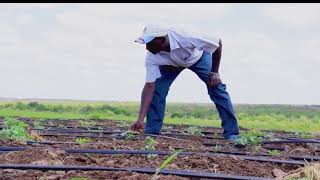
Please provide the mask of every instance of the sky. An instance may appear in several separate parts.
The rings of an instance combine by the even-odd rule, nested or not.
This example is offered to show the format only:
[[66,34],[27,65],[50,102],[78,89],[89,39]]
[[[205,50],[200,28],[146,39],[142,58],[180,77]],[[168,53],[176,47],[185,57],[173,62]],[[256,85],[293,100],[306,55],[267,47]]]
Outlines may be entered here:
[[[220,64],[220,76],[227,89],[233,103],[266,104],[320,104],[320,54],[320,4],[266,4],[260,3],[242,4],[191,4],[122,4],[69,4],[65,3],[7,4],[1,3],[0,8],[0,97],[11,98],[77,99],[82,100],[129,101],[140,101],[142,88],[145,82],[145,65],[146,46],[133,42],[142,32],[144,25],[149,23],[183,27],[208,35],[221,38],[223,43],[222,57]],[[204,83],[190,70],[186,69],[180,74],[171,86],[166,102],[211,103]]]

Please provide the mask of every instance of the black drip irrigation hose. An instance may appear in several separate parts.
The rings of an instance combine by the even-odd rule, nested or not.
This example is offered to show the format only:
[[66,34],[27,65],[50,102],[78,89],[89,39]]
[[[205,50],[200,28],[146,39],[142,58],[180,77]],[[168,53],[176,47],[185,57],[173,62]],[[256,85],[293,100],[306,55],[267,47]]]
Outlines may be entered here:
[[320,140],[304,139],[294,139],[290,140],[286,140],[272,141],[263,141],[262,144],[277,144],[292,143],[320,143]]
[[[287,148],[281,147],[276,147],[264,146],[260,146],[263,148],[269,150],[276,150],[283,151]],[[182,149],[195,150],[191,148],[178,147],[172,147],[175,149]],[[219,146],[225,146],[225,144],[220,144],[222,145],[218,144],[216,145]],[[207,150],[207,151],[211,152],[215,152],[212,150]]]
[[8,153],[8,151],[0,151],[0,154]]
[[[261,144],[280,144],[295,143],[320,143],[320,140],[314,140],[310,139],[312,140],[304,139],[293,139],[291,140],[286,140],[270,141],[262,141]],[[203,145],[208,146],[212,146],[219,145],[221,144],[217,143],[204,142]]]
[[[49,171],[47,170],[62,171],[78,170],[85,171],[117,171],[134,172],[141,173],[154,174],[156,173],[156,169],[152,168],[131,168],[133,167],[125,168],[104,167],[98,166],[69,166],[37,165],[15,164],[0,164],[0,169],[7,169],[30,170],[34,170]],[[269,180],[272,178],[267,178],[251,176],[241,176],[224,174],[216,173],[211,173],[198,171],[188,170],[189,171],[183,170],[162,170],[158,173],[166,175],[173,175],[186,177],[207,178],[233,179],[238,180]]]
[[[45,133],[47,134],[40,134],[40,136],[50,136],[48,137],[52,136],[61,137],[61,136],[73,138],[76,137],[94,138],[98,138],[111,139],[125,139],[122,137],[123,138],[116,136],[112,137],[114,136],[103,135],[99,135],[83,134],[78,134],[76,133],[72,135],[74,136],[70,136],[70,134],[49,134]],[[134,140],[136,139],[137,141],[137,138],[133,138],[130,140]]]
[[[103,122],[110,121],[118,123],[126,122],[127,123],[132,123],[128,121],[119,120],[101,119],[92,119],[89,121],[99,122]],[[260,130],[266,132],[271,132],[289,134],[294,134],[294,132],[282,130]],[[193,125],[183,125],[169,124],[165,124],[164,127],[171,127],[188,128],[192,126]],[[17,116],[16,117],[18,120],[31,123],[34,122],[34,119],[29,118],[25,118]],[[223,132],[223,128],[219,127],[210,126],[208,127],[199,127],[202,128],[207,129],[222,130]],[[60,119],[49,119],[45,120],[48,122],[52,121],[54,123],[60,120],[65,122],[70,120]],[[88,119],[84,119],[78,118],[80,119],[71,119],[72,121],[76,121],[83,120],[88,121]],[[240,128],[240,130],[248,131],[253,129],[247,128]],[[207,133],[214,133],[216,132],[204,131],[202,132]]]
[[126,131],[114,131],[98,130],[90,130],[74,129],[68,129],[54,128],[46,129],[34,128],[33,130],[45,132],[57,132],[61,133],[59,132],[68,133],[91,133],[108,134],[115,134],[124,132]]
[[[291,158],[289,159],[301,160],[316,161],[320,161],[320,156],[302,156],[286,155],[280,155],[276,157],[278,157]],[[211,150],[207,152],[213,152],[221,154],[226,154],[243,155],[250,155],[250,153],[244,152],[236,152],[220,151],[214,151]],[[257,156],[271,156],[268,154],[257,154]]]
[[[48,129],[68,129],[66,130],[70,129],[74,129],[89,130],[110,130],[110,131],[114,129],[110,128],[108,128],[100,126],[87,126],[89,127],[81,126],[70,126],[66,125],[62,127],[60,126],[61,127],[54,125],[42,125],[42,127],[45,127],[40,129],[44,129],[45,130],[44,128]],[[121,129],[123,127],[116,127]]]
[[0,146],[0,151],[6,152],[13,151],[21,151],[29,149],[27,148],[29,147],[15,147],[11,146],[13,147],[9,146]]
[[[320,156],[295,156],[289,155],[291,156],[280,156],[282,157],[286,157],[292,159],[301,160],[320,161]],[[59,142],[41,141],[27,141],[27,145],[38,144],[45,144],[49,145],[58,144],[77,144],[79,143],[71,142]],[[221,154],[225,154],[242,155],[250,155],[250,153],[242,152],[236,152],[220,151],[216,151],[210,150],[207,152],[212,152]],[[156,154],[162,155],[166,155],[169,153],[163,153],[163,151],[157,151]],[[70,152],[68,149],[66,152],[71,153],[75,153],[71,148]],[[265,154],[259,154],[259,156],[269,156],[271,155]],[[142,154],[144,153],[138,152],[135,154]],[[129,153],[127,152],[129,151],[124,151],[125,154]],[[189,154],[184,154],[187,155],[192,153],[194,152],[190,152]],[[262,147],[267,149],[269,147]],[[183,148],[176,148],[179,149],[185,149]],[[89,143],[88,143],[86,144],[91,144]],[[4,151],[2,152],[7,152],[5,151]],[[104,152],[101,153],[104,154]],[[150,154],[148,153],[147,153],[145,154]],[[1,154],[1,150],[0,152]]]
[[309,140],[316,141],[320,141],[320,139],[313,139],[315,138],[311,139],[307,139],[296,137],[287,137],[286,140]]
[[[58,132],[59,133],[68,133],[72,134],[85,133],[89,133],[96,134],[94,133],[101,134],[106,134],[110,135],[115,134],[119,134],[125,132],[125,130],[105,130],[107,129],[101,130],[91,130],[75,128],[76,129],[56,128],[50,128],[46,129],[38,128],[34,128],[33,130],[44,132],[49,132],[54,133]],[[266,144],[285,143],[320,143],[320,140],[314,139],[308,139],[294,138],[290,138],[290,137],[285,140],[273,141],[268,141],[262,142]],[[215,137],[207,135],[202,135],[204,136],[185,134],[177,133],[163,132],[162,134],[166,136],[176,136],[195,137],[201,137],[207,139],[213,139],[224,140],[224,138],[220,137]]]
[[[65,151],[69,153],[81,153],[110,154],[136,154],[134,155],[140,154],[144,154],[142,155],[149,154],[168,155],[171,153],[168,151],[156,151],[134,150],[105,150],[85,149],[76,149],[66,148]],[[251,160],[265,162],[285,163],[288,164],[302,165],[305,163],[303,162],[298,161],[280,160],[268,159],[264,158],[248,156],[239,155],[235,155],[241,157],[245,160]],[[209,157],[224,156],[229,156],[228,154],[216,153],[208,153],[188,152],[181,152],[180,155],[197,155]],[[317,159],[320,160],[320,157],[310,157],[310,159],[315,160]]]
[[[276,150],[283,151],[287,149],[284,147],[274,147],[270,146],[262,145],[262,149],[263,148],[270,150]],[[231,145],[235,145],[233,144],[224,144],[218,143],[204,142],[205,143],[201,143],[205,146],[222,146]]]
[[[104,154],[118,154],[139,155],[155,154],[160,155],[168,155],[172,152],[166,151],[162,151],[154,150],[156,151],[135,150],[106,150],[86,149],[81,149],[65,148],[60,149],[63,150],[67,153],[83,153]],[[304,162],[300,161],[286,160],[278,160],[265,158],[249,156],[239,155],[230,155],[232,156],[242,158],[240,159],[246,160],[276,163],[285,164],[300,165],[304,165]],[[181,155],[196,155],[208,157],[220,157],[218,156],[230,157],[230,156],[229,154],[209,153],[187,152],[182,152],[178,154]],[[20,151],[28,149],[27,147],[0,147],[0,151]]]
[[[50,133],[52,134],[48,133],[40,134],[42,136],[59,136],[76,137],[80,137],[97,138],[115,139],[125,139],[125,137],[121,136],[121,134],[122,133],[118,132],[113,134],[109,134],[101,135],[103,134],[98,135],[84,134],[74,133],[73,132],[74,136],[70,136],[70,134],[66,133],[67,134]],[[136,135],[141,135],[130,139],[131,140],[140,140],[143,138],[140,136],[149,136],[161,138],[168,139],[177,140],[182,141],[189,142],[192,140],[181,139],[173,137],[161,135],[147,134],[143,133],[145,134],[138,134]]]
[[260,146],[263,148],[269,150],[275,150],[284,151],[287,149],[284,147],[278,147],[264,146]]
[[[27,143],[26,141],[27,145],[40,144],[50,145],[59,144],[74,144],[72,145],[77,144],[78,144],[80,143],[72,142],[63,142],[49,141],[27,141]],[[88,144],[96,144],[94,143],[85,143]]]

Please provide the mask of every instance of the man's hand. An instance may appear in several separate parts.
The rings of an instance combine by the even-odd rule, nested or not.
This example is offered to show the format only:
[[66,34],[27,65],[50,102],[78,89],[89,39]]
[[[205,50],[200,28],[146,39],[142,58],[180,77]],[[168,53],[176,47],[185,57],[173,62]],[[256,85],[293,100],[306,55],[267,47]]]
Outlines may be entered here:
[[209,80],[209,86],[210,88],[213,87],[217,86],[218,84],[222,83],[222,82],[218,73],[214,73],[213,71],[210,75]]
[[135,131],[139,131],[139,130],[144,128],[144,122],[141,120],[137,120],[133,125],[132,123],[131,129]]

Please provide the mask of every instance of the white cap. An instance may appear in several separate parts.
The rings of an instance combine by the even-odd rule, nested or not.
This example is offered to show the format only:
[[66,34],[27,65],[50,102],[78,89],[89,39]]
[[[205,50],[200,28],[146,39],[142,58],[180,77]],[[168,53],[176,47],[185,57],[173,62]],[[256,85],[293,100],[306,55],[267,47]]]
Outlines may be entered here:
[[144,27],[142,35],[134,41],[143,44],[145,44],[151,41],[156,37],[162,37],[167,35],[168,33],[168,29],[160,26],[159,25],[149,24]]

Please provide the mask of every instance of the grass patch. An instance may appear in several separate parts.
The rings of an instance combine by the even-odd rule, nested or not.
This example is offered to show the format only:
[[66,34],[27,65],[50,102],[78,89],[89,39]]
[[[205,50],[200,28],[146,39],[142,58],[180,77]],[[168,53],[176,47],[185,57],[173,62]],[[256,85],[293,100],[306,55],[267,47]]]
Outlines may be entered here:
[[200,128],[196,126],[189,126],[191,127],[187,128],[187,133],[190,135],[195,135],[202,136],[203,135],[202,132],[201,128]]
[[78,144],[82,145],[85,144],[92,142],[90,139],[86,138],[83,138],[79,137],[81,138],[76,138],[75,142]]
[[267,153],[268,151],[268,155],[273,156],[277,156],[281,154],[280,151],[276,150],[268,150]]
[[[130,123],[135,121],[138,115],[140,103],[134,102],[92,102],[70,101],[41,101],[37,102],[23,101],[17,102],[0,102],[0,116],[9,117],[25,117],[43,119],[111,119],[122,120]],[[257,129],[280,130],[300,132],[317,132],[320,128],[320,106],[305,106],[301,105],[297,106],[291,105],[234,105],[236,115],[240,127]],[[214,126],[215,127],[220,127],[221,123],[219,116],[213,104],[170,103],[168,103],[166,108],[164,124],[170,124],[189,125],[193,126],[206,127]]]
[[30,135],[28,133],[26,129],[28,126],[26,123],[19,121],[13,118],[8,118],[7,116],[4,121],[4,127],[0,132],[0,138],[3,139],[9,139],[19,141],[31,140],[32,139]]
[[257,145],[261,144],[262,139],[263,135],[263,133],[259,131],[255,130],[249,130],[251,131],[247,131],[240,134],[235,142],[235,144],[240,146],[251,145]]

